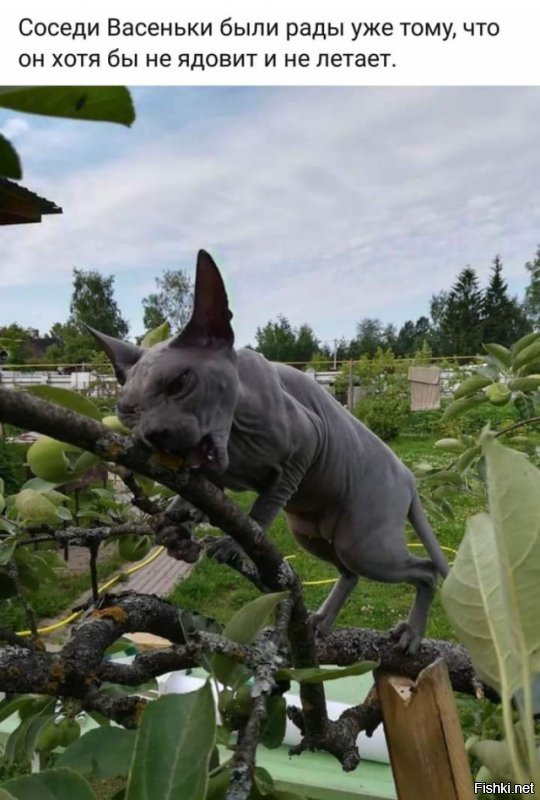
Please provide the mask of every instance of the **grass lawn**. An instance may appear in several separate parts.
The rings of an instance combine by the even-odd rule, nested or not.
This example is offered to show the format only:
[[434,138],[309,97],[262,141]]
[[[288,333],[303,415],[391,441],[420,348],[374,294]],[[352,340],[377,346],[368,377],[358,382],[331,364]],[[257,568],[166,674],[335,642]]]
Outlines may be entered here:
[[[209,559],[202,559],[190,576],[175,587],[169,598],[181,607],[208,615],[222,622],[227,620],[233,612],[258,594],[251,584],[232,570]],[[382,584],[362,579],[357,588],[342,610],[337,620],[337,626],[357,626],[386,630],[407,616],[415,591],[410,586]],[[271,536],[283,554],[293,557],[292,564],[304,582],[306,602],[309,608],[316,609],[330,590],[332,584],[310,585],[315,581],[333,580],[337,574],[332,566],[318,560],[299,548],[287,527],[284,516],[280,515],[272,527]],[[467,517],[481,508],[478,500],[457,493],[452,502],[456,518],[451,521],[431,520],[441,545],[457,549],[463,535]],[[408,466],[428,458],[432,463],[442,465],[448,462],[448,455],[433,449],[434,438],[412,438],[402,437],[391,446]],[[452,632],[437,594],[433,607],[427,632],[429,638],[454,639]],[[254,494],[234,494],[234,499],[247,511],[252,503]],[[412,530],[407,535],[414,541]],[[422,553],[416,547],[413,552]]]

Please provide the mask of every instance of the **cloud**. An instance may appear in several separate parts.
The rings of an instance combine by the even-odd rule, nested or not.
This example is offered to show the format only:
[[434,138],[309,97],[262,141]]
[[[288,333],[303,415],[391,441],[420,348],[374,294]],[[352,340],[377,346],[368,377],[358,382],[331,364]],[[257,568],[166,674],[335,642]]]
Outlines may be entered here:
[[21,117],[9,117],[0,128],[0,133],[8,139],[16,141],[24,137],[30,131],[30,126],[27,120]]
[[[165,268],[183,266],[191,269],[199,246],[212,250],[227,275],[240,342],[253,340],[254,329],[281,312],[297,324],[308,320],[323,339],[353,334],[355,322],[367,315],[398,323],[426,312],[431,293],[449,286],[459,269],[471,262],[485,278],[494,255],[500,253],[513,286],[524,282],[523,262],[533,255],[540,228],[540,157],[536,143],[540,119],[539,92],[535,89],[411,89],[285,88],[281,89],[205,90],[156,89],[139,96],[139,120],[131,131],[112,132],[112,126],[70,127],[65,136],[69,160],[57,157],[52,175],[45,150],[38,157],[25,137],[32,187],[64,207],[64,217],[46,219],[42,225],[2,230],[1,285],[6,289],[45,284],[52,289],[70,283],[72,266],[95,268],[117,275],[118,301],[140,331],[140,298],[153,289],[153,278]],[[62,120],[40,127],[39,138],[62,142]],[[180,100],[198,105],[191,119]],[[152,115],[144,110],[151,101]]]

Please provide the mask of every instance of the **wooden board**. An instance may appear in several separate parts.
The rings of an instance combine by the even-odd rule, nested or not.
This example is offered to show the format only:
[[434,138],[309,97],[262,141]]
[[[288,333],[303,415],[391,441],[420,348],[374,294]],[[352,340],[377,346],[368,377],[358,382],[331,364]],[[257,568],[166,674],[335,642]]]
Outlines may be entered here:
[[376,681],[398,800],[474,800],[472,779],[456,705],[445,662],[441,659],[423,670],[415,682],[406,677],[376,672]]

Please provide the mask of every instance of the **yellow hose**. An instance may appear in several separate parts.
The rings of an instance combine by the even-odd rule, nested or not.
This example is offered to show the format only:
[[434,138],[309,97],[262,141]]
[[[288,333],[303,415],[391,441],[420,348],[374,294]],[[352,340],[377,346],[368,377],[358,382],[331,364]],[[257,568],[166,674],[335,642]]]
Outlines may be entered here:
[[[133,574],[151,563],[160,555],[164,548],[160,546],[147,558],[143,561],[139,562],[134,566],[114,576],[99,587],[97,592],[102,593],[115,584],[125,576]],[[53,624],[36,629],[40,635],[47,635],[71,623],[83,613],[84,609],[72,613],[63,619]],[[336,577],[318,580],[308,581],[303,581],[303,586],[312,586],[333,584],[337,581]],[[17,631],[17,635],[23,637],[28,637],[33,634],[30,630]],[[457,554],[457,550],[441,545],[441,549],[453,554]],[[298,554],[294,554],[283,557],[287,560],[291,560],[297,558]],[[423,545],[418,543],[408,543],[408,547],[423,547]]]
[[[328,579],[317,580],[309,581],[303,581],[303,586],[312,586],[334,584],[338,580],[335,578],[330,578]],[[458,554],[456,550],[452,548],[444,546],[440,546],[442,550],[449,552],[454,555]],[[408,543],[408,547],[423,547],[423,545],[419,543]],[[285,557],[286,560],[296,559],[297,555],[290,555]]]
[[[101,594],[120,580],[126,575],[131,575],[153,562],[164,550],[163,546],[160,546],[149,556],[132,567],[112,577],[98,588],[98,593]],[[60,621],[50,625],[36,629],[40,635],[46,635],[51,633],[74,621],[83,613],[84,609],[72,613]],[[28,637],[33,634],[30,630],[17,631],[17,635],[23,637]]]

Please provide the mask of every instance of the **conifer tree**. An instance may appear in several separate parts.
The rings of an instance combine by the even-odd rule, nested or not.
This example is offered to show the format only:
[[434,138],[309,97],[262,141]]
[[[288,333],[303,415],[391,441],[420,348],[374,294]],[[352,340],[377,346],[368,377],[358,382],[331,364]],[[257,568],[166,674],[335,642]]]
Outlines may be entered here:
[[472,267],[468,266],[462,270],[453,286],[448,294],[445,307],[442,313],[440,322],[441,346],[444,355],[474,355],[480,351],[483,334],[483,299],[476,272]]
[[530,283],[526,290],[525,301],[525,310],[527,315],[534,330],[540,330],[540,245],[538,245],[535,257],[532,261],[526,263],[525,267],[530,274]]
[[509,346],[517,339],[527,333],[530,327],[523,310],[516,298],[509,297],[507,284],[504,280],[502,274],[503,264],[498,254],[494,259],[490,281],[484,293],[483,302],[483,331],[482,340],[487,343],[494,342]]

